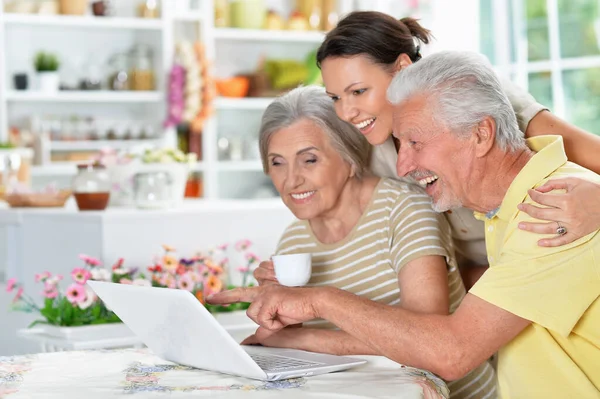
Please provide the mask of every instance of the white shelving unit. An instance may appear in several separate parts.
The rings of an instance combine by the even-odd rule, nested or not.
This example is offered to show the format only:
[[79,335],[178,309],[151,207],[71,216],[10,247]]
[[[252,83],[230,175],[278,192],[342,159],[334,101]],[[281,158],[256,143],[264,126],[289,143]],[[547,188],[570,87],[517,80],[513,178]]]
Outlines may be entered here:
[[42,102],[79,103],[83,102],[90,103],[157,103],[164,100],[164,93],[156,91],[141,92],[129,91],[125,92],[103,90],[101,91],[61,91],[57,93],[47,93],[30,90],[24,91],[11,91],[6,92],[6,97],[8,102]]
[[146,30],[154,30],[159,31],[163,29],[163,20],[159,19],[145,19],[134,17],[125,18],[123,17],[108,17],[104,18],[89,16],[42,15],[28,14],[16,14],[6,13],[4,19],[5,25],[26,26],[52,26],[62,28],[69,27],[91,29],[123,29]]
[[242,42],[253,41],[273,42],[296,43],[310,43],[319,44],[324,40],[325,33],[321,32],[289,31],[260,30],[227,28],[216,28],[214,36],[216,40],[226,40]]
[[[138,0],[115,0],[119,17],[93,17],[22,15],[5,13],[0,8],[0,141],[6,140],[9,126],[23,120],[27,115],[72,112],[84,115],[95,114],[102,118],[117,120],[128,116],[157,125],[166,117],[168,72],[172,66],[175,43],[180,39],[203,41],[213,76],[221,78],[254,71],[262,57],[304,61],[309,52],[315,50],[324,38],[324,32],[274,31],[227,28],[214,28],[214,0],[195,0],[193,10],[176,10],[174,0],[160,0],[161,17],[153,20],[136,18],[133,14]],[[205,198],[244,198],[263,197],[271,185],[262,168],[256,149],[258,128],[262,112],[273,98],[247,98],[239,99],[218,97],[214,103],[215,113],[206,123],[202,133],[202,160],[193,169],[202,173]],[[34,91],[15,91],[12,86],[12,75],[26,68],[31,73],[31,59],[37,50],[51,50],[65,57],[91,53],[91,58],[106,59],[113,53],[126,51],[134,42],[153,46],[157,84],[157,90],[152,92],[64,91],[51,95]],[[149,140],[110,140],[112,141],[51,142],[50,146],[54,152],[76,151],[94,151],[108,145],[127,149],[134,145],[160,142]],[[244,140],[245,157],[241,160],[221,160],[217,144],[222,137]],[[55,176],[67,176],[75,171],[73,162],[58,163],[33,169],[34,176],[49,179]],[[269,0],[269,8],[273,3],[282,16],[288,16],[296,0]],[[338,0],[338,14],[343,15],[356,8],[357,0]],[[175,143],[176,134],[173,128],[165,132],[166,142]],[[34,76],[30,73],[30,86]],[[17,39],[23,43],[16,46]]]
[[[173,61],[173,26],[170,13],[170,1],[161,1],[162,17],[155,19],[138,18],[135,14],[137,0],[122,0],[113,3],[117,16],[111,17],[20,14],[3,12],[7,0],[0,0],[0,142],[6,140],[10,126],[28,129],[33,127],[33,116],[65,120],[75,115],[81,120],[93,117],[105,126],[122,123],[122,129],[133,127],[141,130],[150,127],[157,137],[152,139],[51,141],[46,147],[54,154],[73,152],[93,152],[109,146],[123,150],[140,146],[162,146],[175,144],[174,132],[162,132],[162,122],[166,114],[166,77]],[[41,92],[36,90],[32,61],[36,51],[50,51],[58,54],[61,65],[61,81],[70,74],[79,74],[80,78],[86,73],[85,69],[91,65],[101,70],[103,82],[109,74],[107,61],[111,55],[128,51],[135,44],[147,44],[153,49],[152,57],[155,74],[156,91],[94,91],[64,90],[54,93]],[[67,182],[76,171],[74,160],[33,166],[32,173],[35,182],[46,182],[56,179],[61,184]],[[28,90],[14,90],[12,81],[14,73],[28,73],[29,81]],[[184,15],[191,20],[192,15]]]

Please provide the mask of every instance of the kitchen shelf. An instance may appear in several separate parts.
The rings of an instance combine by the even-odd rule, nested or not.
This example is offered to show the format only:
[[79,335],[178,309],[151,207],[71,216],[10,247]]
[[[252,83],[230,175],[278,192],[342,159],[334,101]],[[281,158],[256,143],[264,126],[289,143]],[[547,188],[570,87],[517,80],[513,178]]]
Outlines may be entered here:
[[92,140],[70,141],[51,141],[50,146],[50,151],[61,151],[65,152],[72,151],[98,151],[104,148],[110,147],[121,150],[129,149],[143,146],[154,147],[163,143],[165,140],[157,139],[133,139],[131,140]]
[[34,91],[9,91],[6,96],[9,102],[78,102],[97,103],[147,103],[158,102],[163,99],[164,94],[160,92],[150,91],[111,91],[104,90],[100,91],[61,91],[54,93],[50,93]]
[[194,22],[201,22],[204,18],[204,14],[198,11],[190,11],[192,12],[183,13],[179,12],[175,13],[171,16],[171,19],[175,21]]
[[[85,163],[85,161],[80,161],[78,162],[54,162],[49,164],[41,165],[36,165],[32,166],[31,172],[33,176],[67,176],[74,175],[77,171],[77,164],[81,163]],[[205,165],[203,162],[199,162],[191,167],[191,171],[197,172],[201,172],[205,170]]]
[[95,29],[93,28],[114,29],[155,30],[160,31],[164,22],[160,19],[131,18],[117,17],[72,16],[58,15],[17,14],[7,13],[4,16],[4,22],[8,25],[47,26],[84,28]]
[[31,168],[31,172],[32,176],[40,177],[43,176],[68,176],[76,174],[77,170],[77,164],[83,162],[55,162],[50,164],[40,165],[33,165]]
[[220,40],[243,41],[257,41],[280,42],[299,42],[320,44],[323,40],[325,36],[325,32],[313,31],[298,31],[276,30],[260,30],[250,29],[228,28],[216,28],[214,32],[215,39]]

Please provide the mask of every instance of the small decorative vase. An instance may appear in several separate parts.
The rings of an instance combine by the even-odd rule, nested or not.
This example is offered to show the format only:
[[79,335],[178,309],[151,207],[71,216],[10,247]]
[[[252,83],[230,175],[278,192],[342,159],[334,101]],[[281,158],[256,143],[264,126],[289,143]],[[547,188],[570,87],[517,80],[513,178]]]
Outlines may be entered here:
[[54,71],[46,71],[44,72],[38,72],[37,75],[38,90],[42,92],[51,93],[59,91],[59,76],[58,72]]

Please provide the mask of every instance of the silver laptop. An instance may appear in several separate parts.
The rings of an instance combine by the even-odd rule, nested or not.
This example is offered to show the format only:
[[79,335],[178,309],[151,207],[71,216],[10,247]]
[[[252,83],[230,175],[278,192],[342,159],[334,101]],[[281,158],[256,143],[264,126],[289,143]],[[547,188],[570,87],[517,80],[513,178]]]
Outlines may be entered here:
[[260,380],[271,381],[289,378],[322,374],[347,369],[367,362],[361,359],[280,348],[270,348],[258,346],[239,345],[198,300],[189,292],[185,290],[139,286],[93,281],[87,283],[105,303],[155,354],[169,361],[202,369]]

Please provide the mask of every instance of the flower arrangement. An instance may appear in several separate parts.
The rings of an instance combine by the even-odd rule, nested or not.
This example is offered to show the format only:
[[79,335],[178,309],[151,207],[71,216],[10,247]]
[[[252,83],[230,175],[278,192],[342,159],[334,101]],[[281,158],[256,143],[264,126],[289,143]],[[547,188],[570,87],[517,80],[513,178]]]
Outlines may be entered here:
[[[241,303],[224,306],[207,304],[204,299],[208,296],[226,289],[234,288],[235,286],[228,282],[227,270],[231,270],[230,260],[226,255],[228,245],[222,245],[206,252],[201,252],[190,258],[177,258],[175,248],[168,245],[163,245],[163,254],[155,259],[154,265],[147,267],[151,277],[152,286],[184,289],[193,293],[198,300],[212,313],[248,309],[249,303]],[[251,242],[247,240],[240,240],[234,245],[237,253],[243,255],[244,264],[234,269],[242,275],[242,281],[241,286],[249,286],[249,276],[253,269],[259,262],[259,258],[250,250]]]
[[137,268],[124,267],[124,259],[120,258],[109,270],[103,267],[100,260],[83,254],[79,255],[84,265],[72,269],[70,276],[72,281],[64,290],[60,288],[63,275],[52,275],[49,271],[35,275],[35,282],[43,284],[42,294],[43,298],[43,305],[38,305],[35,300],[25,293],[22,285],[13,278],[7,281],[7,292],[17,292],[11,305],[12,310],[28,312],[38,312],[44,319],[34,321],[30,327],[40,323],[61,326],[79,326],[120,322],[119,318],[110,310],[103,303],[86,284],[88,280],[109,281],[116,283],[189,290],[212,313],[248,309],[249,303],[234,304],[226,306],[205,304],[204,299],[211,294],[235,287],[228,279],[232,263],[237,263],[235,271],[241,274],[241,286],[251,286],[250,275],[260,260],[250,249],[252,243],[248,240],[239,240],[233,247],[236,260],[231,262],[227,254],[228,245],[222,245],[205,252],[201,252],[189,258],[177,257],[175,248],[168,245],[163,245],[161,254],[154,259],[153,265],[147,268],[148,273],[138,272]]
[[178,149],[170,148],[162,148],[160,149],[146,149],[141,156],[141,161],[144,163],[186,163],[193,166],[197,161],[197,155],[194,153],[189,153],[187,154],[182,151]]
[[63,275],[53,275],[49,272],[36,274],[35,281],[44,285],[42,294],[44,298],[43,305],[39,305],[29,296],[25,294],[22,285],[13,278],[8,280],[7,287],[8,292],[17,291],[11,306],[13,310],[29,312],[39,312],[45,319],[34,321],[29,327],[40,323],[61,326],[77,326],[120,322],[119,318],[103,304],[85,282],[89,280],[120,282],[125,279],[132,279],[137,270],[123,268],[123,259],[119,259],[110,271],[104,268],[98,259],[83,254],[79,257],[84,263],[83,267],[77,267],[72,270],[71,275],[72,282],[62,291],[59,286],[63,279]]

